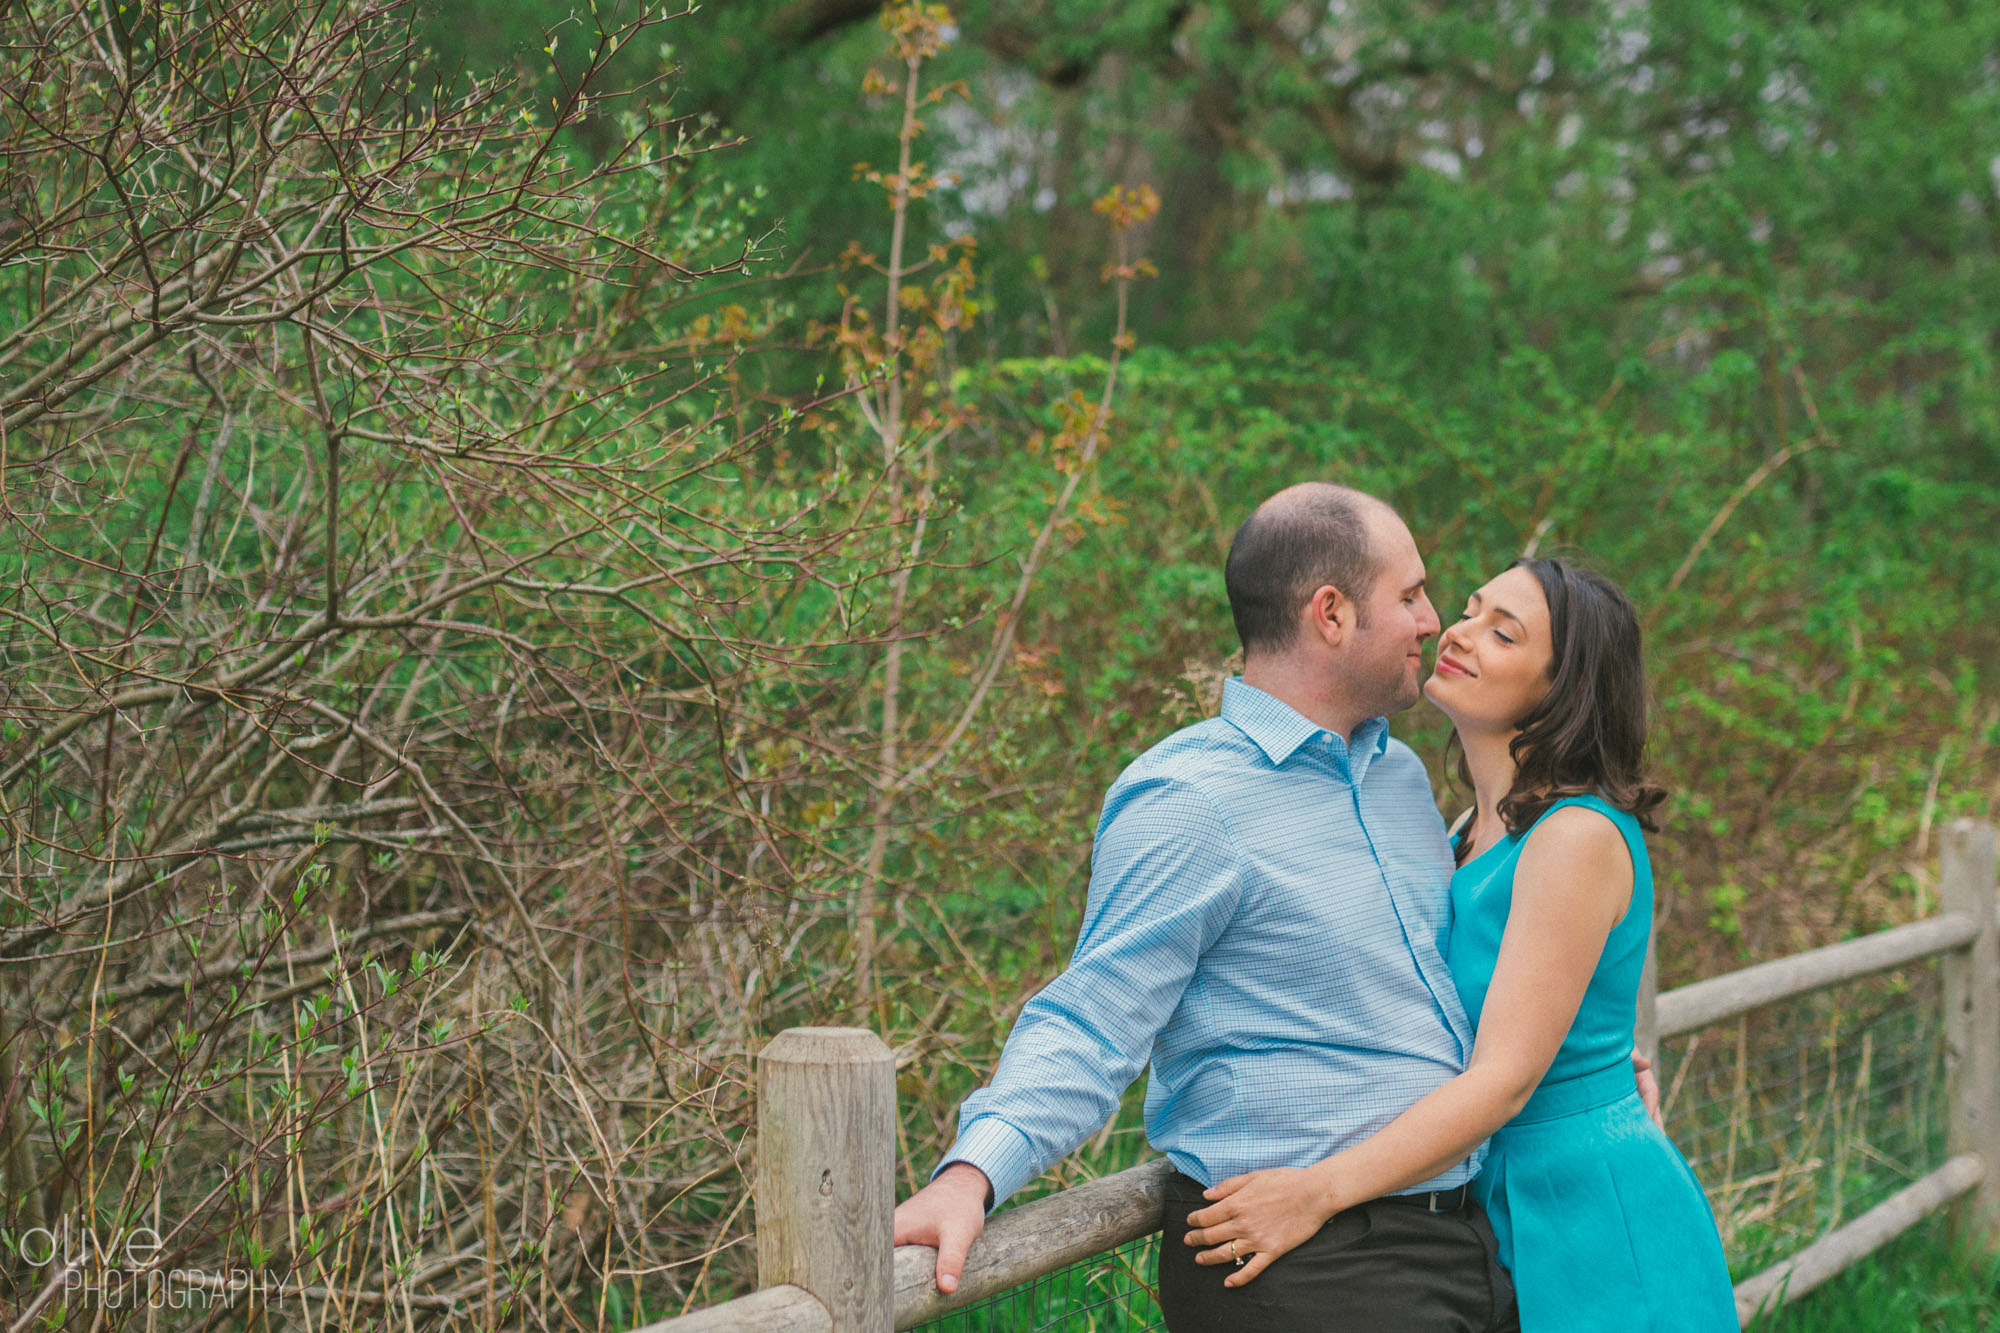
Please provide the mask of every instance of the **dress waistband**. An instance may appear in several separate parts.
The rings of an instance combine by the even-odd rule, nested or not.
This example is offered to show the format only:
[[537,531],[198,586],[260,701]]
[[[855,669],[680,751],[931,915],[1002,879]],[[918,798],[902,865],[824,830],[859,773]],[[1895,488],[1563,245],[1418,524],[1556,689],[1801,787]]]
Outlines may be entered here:
[[1595,1072],[1556,1082],[1545,1082],[1539,1086],[1519,1113],[1508,1123],[1516,1125],[1536,1123],[1560,1118],[1613,1103],[1638,1094],[1634,1071],[1628,1060]]

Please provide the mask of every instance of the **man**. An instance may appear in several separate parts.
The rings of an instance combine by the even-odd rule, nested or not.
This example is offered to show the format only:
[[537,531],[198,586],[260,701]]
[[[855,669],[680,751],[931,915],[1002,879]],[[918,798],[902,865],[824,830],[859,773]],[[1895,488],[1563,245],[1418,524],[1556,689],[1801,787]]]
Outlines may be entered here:
[[1149,1140],[1174,1162],[1158,1276],[1161,1304],[1171,1333],[1273,1330],[1515,1330],[1513,1294],[1485,1219],[1465,1195],[1484,1149],[1414,1191],[1349,1209],[1242,1289],[1222,1287],[1230,1267],[1198,1266],[1182,1238],[1208,1184],[1260,1167],[1308,1165],[1367,1136],[1465,1068],[1473,1036],[1444,962],[1452,859],[1421,761],[1387,734],[1386,716],[1417,702],[1425,642],[1439,631],[1418,549],[1403,522],[1385,502],[1345,487],[1310,482],[1273,495],[1237,531],[1225,568],[1231,609],[1246,658],[1242,677],[1227,682],[1220,716],[1182,730],[1145,752],[1111,786],[1097,830],[1088,902],[1071,965],[1023,1007],[991,1084],[966,1099],[957,1140],[930,1184],[896,1209],[896,1242],[936,1246],[938,1287],[951,1292],[988,1210],[1075,1148],[1115,1112],[1122,1090],[1151,1062],[1145,1117]]

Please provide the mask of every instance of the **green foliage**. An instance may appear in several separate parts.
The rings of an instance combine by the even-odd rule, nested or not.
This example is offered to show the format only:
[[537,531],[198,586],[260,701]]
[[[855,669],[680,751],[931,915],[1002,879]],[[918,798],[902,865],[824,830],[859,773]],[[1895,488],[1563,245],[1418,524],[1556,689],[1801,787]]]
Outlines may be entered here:
[[[1138,751],[1211,709],[1235,647],[1219,570],[1235,525],[1282,484],[1331,477],[1392,497],[1418,534],[1441,611],[1527,546],[1578,551],[1626,585],[1646,615],[1659,771],[1674,790],[1655,847],[1667,983],[1926,914],[1939,820],[1992,811],[2000,730],[1996,333],[1994,13],[1940,3],[1849,3],[1794,13],[1716,0],[1553,8],[1374,0],[1331,8],[985,1],[960,13],[923,86],[969,85],[902,129],[925,193],[885,216],[899,137],[880,31],[843,5],[716,4],[652,28],[506,1],[425,11],[426,50],[299,95],[335,128],[319,138],[154,72],[149,126],[104,163],[20,127],[0,273],[7,412],[0,743],[14,872],[0,918],[21,973],[23,1122],[62,1202],[130,1131],[122,1199],[227,1200],[226,1234],[310,1273],[412,1271],[419,1252],[482,1248],[496,1322],[638,1322],[746,1285],[747,1062],[763,1039],[793,1022],[869,1022],[914,1056],[901,1071],[906,1184],[921,1180],[1023,999],[1062,966],[1075,932],[1101,791]],[[135,226],[161,273],[196,272],[242,240],[267,285],[202,308],[139,316],[163,285],[124,246]],[[306,1163],[371,1221],[353,1253],[337,1217],[256,1232],[277,1162]],[[11,87],[9,127],[42,125],[120,87],[95,55]],[[1161,187],[1163,211],[1122,231],[1164,274],[1102,244],[1087,201],[1141,177]],[[200,11],[149,7],[118,30],[134,49],[219,60]],[[1117,1168],[1143,1152],[1135,1094],[1062,1180]],[[98,370],[91,329],[163,330],[160,351]],[[434,913],[402,943],[346,948],[357,930]],[[1435,761],[1444,726],[1420,707],[1395,730]],[[874,994],[853,982],[863,917],[880,930]],[[218,189],[240,149],[277,195]],[[51,62],[92,47],[27,35],[12,47]],[[889,301],[892,234],[917,272]],[[277,4],[253,9],[267,38],[301,21]],[[385,1123],[409,1155],[382,1180]]]

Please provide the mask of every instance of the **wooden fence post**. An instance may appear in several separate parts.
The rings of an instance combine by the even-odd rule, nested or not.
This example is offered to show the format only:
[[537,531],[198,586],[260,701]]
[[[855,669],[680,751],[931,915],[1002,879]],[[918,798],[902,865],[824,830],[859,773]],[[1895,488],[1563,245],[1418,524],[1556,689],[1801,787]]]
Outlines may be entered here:
[[1989,1250],[2000,1240],[2000,904],[1996,904],[1996,855],[2000,855],[2000,833],[1992,825],[1961,818],[1945,829],[1939,893],[1944,911],[1972,916],[1980,931],[1966,948],[1942,955],[1948,1094],[1948,1152],[1976,1154],[1984,1163],[1984,1178],[1952,1210],[1953,1229],[1964,1239]]
[[1659,1033],[1657,1011],[1657,965],[1653,935],[1649,933],[1641,979],[1637,997],[1635,1020],[1635,1047],[1639,1053],[1657,1064],[1659,1049]]
[[832,1316],[831,1333],[892,1333],[894,1274],[893,1222],[896,1090],[893,1055],[877,1036],[863,1029],[803,1027],[784,1030],[765,1047],[758,1059],[758,1129],[755,1196],[759,1286],[793,1284],[813,1294]]

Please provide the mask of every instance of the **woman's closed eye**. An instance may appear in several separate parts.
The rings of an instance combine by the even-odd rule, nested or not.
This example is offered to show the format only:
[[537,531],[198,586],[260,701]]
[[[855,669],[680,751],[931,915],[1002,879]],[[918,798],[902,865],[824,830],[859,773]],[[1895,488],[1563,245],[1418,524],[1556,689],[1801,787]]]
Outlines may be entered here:
[[[1502,643],[1510,646],[1514,645],[1516,641],[1513,637],[1496,628],[1493,632]],[[1462,623],[1473,618],[1474,613],[1468,609],[1459,614],[1458,621]]]

